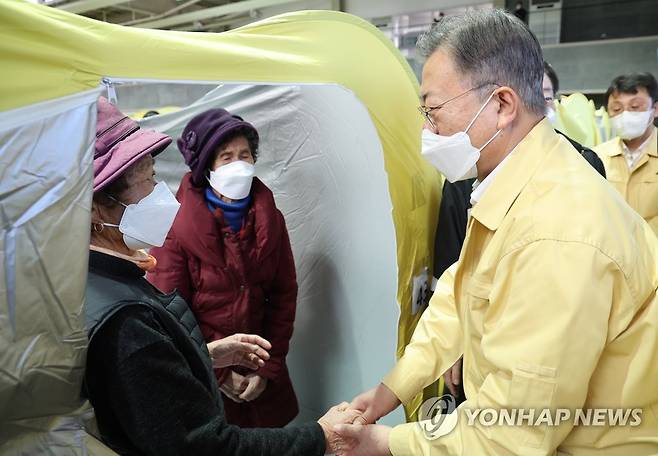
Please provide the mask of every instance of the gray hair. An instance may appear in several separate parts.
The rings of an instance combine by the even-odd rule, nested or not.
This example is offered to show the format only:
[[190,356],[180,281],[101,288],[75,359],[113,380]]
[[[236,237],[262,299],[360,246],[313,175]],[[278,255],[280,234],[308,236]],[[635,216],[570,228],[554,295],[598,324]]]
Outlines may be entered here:
[[528,110],[538,115],[543,115],[545,111],[545,102],[542,91],[543,69],[543,58],[540,45],[536,38],[523,22],[514,16],[502,10],[501,9],[470,11],[461,15],[444,17],[418,39],[417,48],[421,56],[427,58],[439,48],[444,48],[451,54],[459,70],[470,79],[473,87],[491,83],[510,87],[517,93]]

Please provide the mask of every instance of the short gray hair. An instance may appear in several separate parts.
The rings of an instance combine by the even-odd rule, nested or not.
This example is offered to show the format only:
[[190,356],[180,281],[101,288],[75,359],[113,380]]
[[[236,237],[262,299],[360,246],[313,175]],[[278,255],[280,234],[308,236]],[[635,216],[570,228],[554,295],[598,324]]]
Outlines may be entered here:
[[460,15],[444,17],[420,37],[417,43],[417,48],[421,56],[427,58],[439,48],[444,48],[451,54],[459,70],[470,79],[473,87],[477,87],[487,83],[494,83],[510,87],[515,90],[528,110],[542,116],[545,111],[545,102],[542,91],[543,69],[543,58],[540,45],[536,38],[523,22],[511,14],[499,9],[468,11]]

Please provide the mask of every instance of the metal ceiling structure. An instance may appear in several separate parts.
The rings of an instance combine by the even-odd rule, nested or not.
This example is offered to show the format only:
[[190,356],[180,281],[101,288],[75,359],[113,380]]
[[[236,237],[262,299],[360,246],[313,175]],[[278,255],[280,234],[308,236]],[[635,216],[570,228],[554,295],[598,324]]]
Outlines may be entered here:
[[[262,10],[269,8],[290,6],[290,10],[300,9],[295,4],[303,5],[303,0],[31,0],[60,9],[107,22],[128,26],[189,31],[223,31],[263,17]],[[329,0],[330,9],[340,10],[340,0]]]
[[55,5],[57,8],[77,14],[81,14],[107,7],[120,5],[128,2],[131,0],[78,0],[70,2]]
[[139,26],[143,28],[167,28],[186,23],[193,23],[210,19],[215,19],[229,14],[246,13],[262,8],[297,2],[299,0],[244,0],[239,2],[231,3],[182,14],[172,16],[157,20],[141,23]]

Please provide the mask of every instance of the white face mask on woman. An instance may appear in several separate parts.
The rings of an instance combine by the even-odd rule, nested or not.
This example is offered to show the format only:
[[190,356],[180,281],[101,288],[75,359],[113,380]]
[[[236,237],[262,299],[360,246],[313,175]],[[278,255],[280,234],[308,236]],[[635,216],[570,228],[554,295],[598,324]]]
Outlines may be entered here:
[[249,195],[255,173],[255,168],[253,164],[240,160],[219,167],[215,170],[210,172],[209,182],[213,189],[223,196],[235,200],[240,200],[245,198]]
[[127,205],[108,195],[112,199],[126,208],[118,225],[102,223],[106,226],[118,228],[123,235],[124,242],[129,249],[136,250],[162,246],[178,212],[180,204],[164,182],[159,182],[151,193],[137,203]]
[[495,92],[493,92],[488,98],[465,129],[450,136],[438,135],[426,129],[422,130],[422,156],[439,170],[451,183],[477,177],[477,169],[476,164],[480,157],[480,152],[497,137],[501,130],[499,130],[479,149],[473,146],[467,133],[478,117],[491,100]]
[[648,127],[653,118],[654,109],[647,110],[649,111],[639,112],[625,111],[614,117],[610,118],[610,122],[616,133],[619,136],[624,140],[631,140],[642,136]]

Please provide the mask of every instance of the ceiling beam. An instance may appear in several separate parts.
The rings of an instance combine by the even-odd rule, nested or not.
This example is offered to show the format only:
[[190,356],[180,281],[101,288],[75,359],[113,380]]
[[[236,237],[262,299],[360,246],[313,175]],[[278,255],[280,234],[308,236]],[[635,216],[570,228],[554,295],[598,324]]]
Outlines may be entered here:
[[121,4],[127,3],[131,0],[79,0],[74,2],[58,5],[55,6],[55,7],[69,12],[79,14]]
[[182,24],[191,23],[230,14],[249,12],[250,10],[297,2],[298,0],[245,0],[237,2],[219,6],[204,9],[157,20],[141,23],[137,26],[144,28],[167,28]]
[[121,11],[125,11],[138,13],[143,15],[152,17],[158,14],[158,13],[151,11],[143,10],[145,9],[136,8],[129,6],[115,5],[111,7],[113,8]]
[[126,22],[121,23],[120,25],[129,26],[137,26],[139,27],[141,23],[149,21],[150,22],[174,15],[175,14],[184,9],[194,5],[200,2],[202,0],[188,0],[188,1],[164,12],[151,17],[143,18]]
[[180,31],[195,31],[195,32],[212,30],[220,27],[229,26],[237,22],[249,20],[250,16],[247,14],[238,14],[234,15],[226,16],[220,20],[215,21],[210,23],[200,24],[189,24],[184,26],[172,28],[171,30]]

